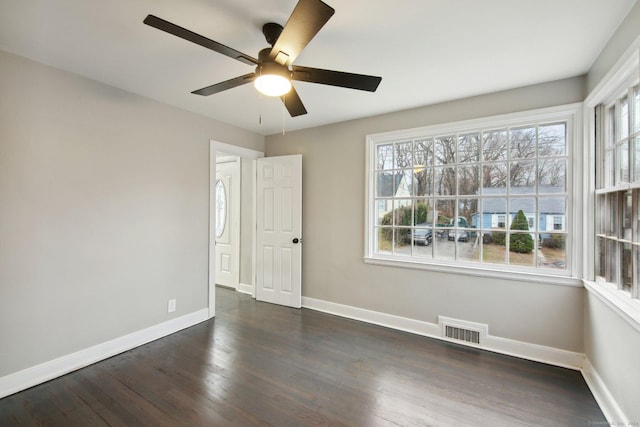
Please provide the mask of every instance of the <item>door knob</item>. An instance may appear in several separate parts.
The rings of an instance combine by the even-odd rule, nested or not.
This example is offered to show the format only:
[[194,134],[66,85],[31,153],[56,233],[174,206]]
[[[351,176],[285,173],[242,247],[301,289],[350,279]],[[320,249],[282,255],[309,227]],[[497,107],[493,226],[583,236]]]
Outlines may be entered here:
[[293,244],[297,244],[302,241],[300,240],[302,239],[296,238],[294,238],[292,241]]

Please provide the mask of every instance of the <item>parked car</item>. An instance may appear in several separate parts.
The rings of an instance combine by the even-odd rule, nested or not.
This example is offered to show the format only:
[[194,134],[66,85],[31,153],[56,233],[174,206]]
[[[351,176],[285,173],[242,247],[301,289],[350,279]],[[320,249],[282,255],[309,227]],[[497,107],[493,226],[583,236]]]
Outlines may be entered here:
[[448,240],[452,241],[457,240],[461,242],[468,242],[469,238],[467,231],[460,230],[456,231],[455,230],[451,230],[448,234]]
[[[415,228],[413,234],[413,240],[414,244],[418,245],[422,245],[429,246],[432,242],[432,233],[431,229],[425,229]],[[417,224],[416,227],[425,226],[425,227],[430,225],[426,223],[421,224]]]

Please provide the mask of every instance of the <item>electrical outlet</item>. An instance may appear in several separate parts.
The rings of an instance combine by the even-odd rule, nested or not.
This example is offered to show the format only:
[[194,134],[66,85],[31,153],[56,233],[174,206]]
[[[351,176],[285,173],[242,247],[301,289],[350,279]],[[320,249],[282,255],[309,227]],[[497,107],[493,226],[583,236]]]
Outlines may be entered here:
[[176,310],[176,299],[172,299],[168,300],[168,313],[175,312]]

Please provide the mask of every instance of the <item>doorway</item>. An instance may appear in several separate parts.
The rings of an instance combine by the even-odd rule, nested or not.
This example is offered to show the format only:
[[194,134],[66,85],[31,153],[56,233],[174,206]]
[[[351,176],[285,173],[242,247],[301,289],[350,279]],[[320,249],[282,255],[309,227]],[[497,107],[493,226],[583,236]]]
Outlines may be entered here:
[[[210,140],[210,190],[209,273],[208,295],[209,317],[215,317],[215,284],[233,288],[237,291],[251,294],[255,299],[255,286],[256,268],[255,255],[256,251],[255,214],[255,160],[264,157],[263,152]],[[229,168],[237,170],[237,177],[233,177],[233,172],[228,171]],[[222,273],[222,278],[217,277]]]
[[[215,296],[216,282],[228,287],[234,287],[225,282],[227,274],[237,267],[239,280],[234,289],[248,293],[259,300],[297,308],[301,308],[302,214],[302,158],[301,154],[264,158],[264,153],[211,140],[210,147],[209,282],[208,291],[209,317],[215,317]],[[239,190],[232,190],[234,181],[238,181],[230,171],[232,162],[239,166]],[[235,249],[231,241],[232,229],[239,235]],[[240,199],[240,208],[234,210],[231,205],[233,200]],[[239,195],[234,198],[230,191]],[[217,280],[218,275],[226,276]]]

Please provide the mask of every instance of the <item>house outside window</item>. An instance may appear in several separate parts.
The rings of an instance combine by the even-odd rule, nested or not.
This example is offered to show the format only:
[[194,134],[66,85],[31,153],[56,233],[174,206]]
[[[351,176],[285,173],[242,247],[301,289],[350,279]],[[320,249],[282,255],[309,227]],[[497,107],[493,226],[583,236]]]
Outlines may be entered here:
[[[571,169],[569,161],[574,143],[573,137],[580,106],[572,105],[535,111],[368,136],[367,141],[368,168],[367,173],[368,194],[365,257],[370,262],[380,260],[423,265],[449,265],[563,275],[570,275],[569,260],[571,237],[563,222],[571,210]],[[549,227],[547,221],[557,217],[562,219],[562,228]]]

